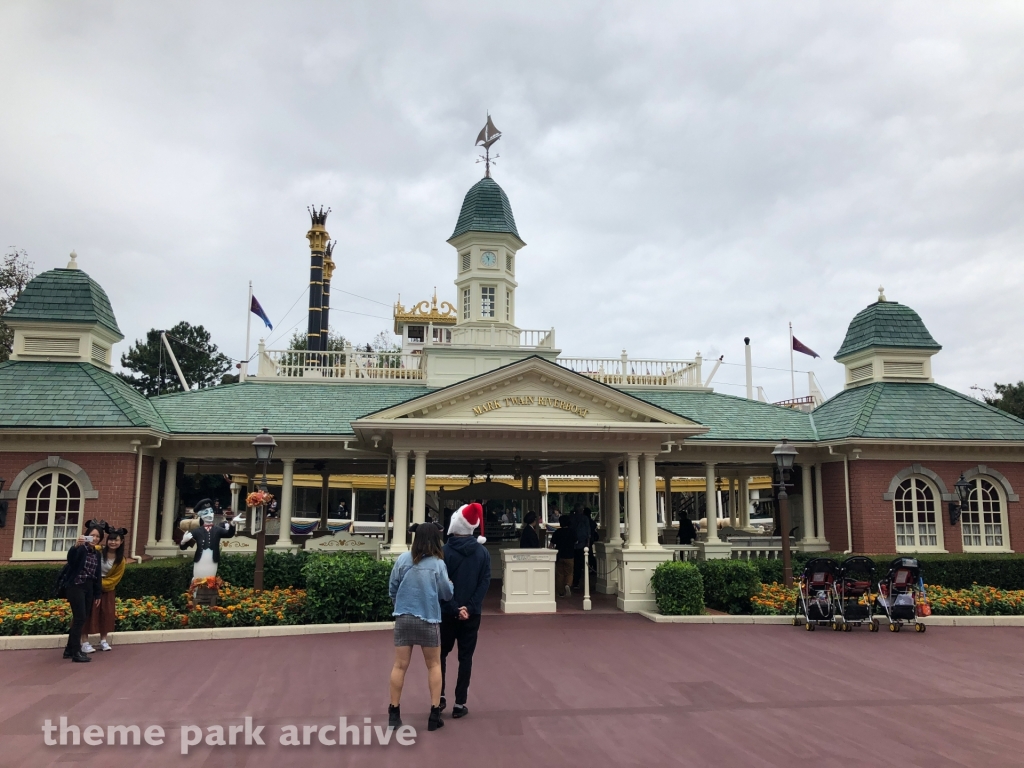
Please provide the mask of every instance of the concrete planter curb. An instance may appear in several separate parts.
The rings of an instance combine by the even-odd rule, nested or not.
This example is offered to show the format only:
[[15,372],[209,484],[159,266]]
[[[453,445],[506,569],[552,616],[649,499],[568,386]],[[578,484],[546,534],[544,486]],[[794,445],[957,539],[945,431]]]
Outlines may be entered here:
[[[311,634],[323,634],[393,630],[394,622],[356,623],[305,625],[288,625],[253,627],[239,627],[145,631],[127,631],[113,633],[112,638],[114,646],[196,640],[238,639],[245,638],[292,636]],[[13,650],[63,648],[67,641],[67,635],[39,635],[35,636],[0,636],[0,650]]]
[[[716,615],[682,616],[669,616],[642,610],[639,615],[657,623],[690,624],[747,624],[770,625],[791,625],[792,616]],[[1024,616],[932,616],[922,619],[922,623],[928,626],[987,627],[1024,627]],[[884,626],[887,622],[883,619],[879,619]]]

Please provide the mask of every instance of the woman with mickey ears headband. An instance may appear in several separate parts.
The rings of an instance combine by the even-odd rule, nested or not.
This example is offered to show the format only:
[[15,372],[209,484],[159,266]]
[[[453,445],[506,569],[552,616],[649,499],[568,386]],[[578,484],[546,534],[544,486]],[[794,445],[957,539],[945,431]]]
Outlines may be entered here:
[[82,638],[82,652],[87,654],[95,651],[89,642],[89,634],[100,634],[99,651],[112,651],[108,638],[114,630],[116,619],[116,598],[115,591],[124,574],[126,563],[124,553],[127,528],[114,529],[107,525],[106,538],[102,546],[95,546],[100,556],[101,593],[99,602],[94,607],[89,617]]

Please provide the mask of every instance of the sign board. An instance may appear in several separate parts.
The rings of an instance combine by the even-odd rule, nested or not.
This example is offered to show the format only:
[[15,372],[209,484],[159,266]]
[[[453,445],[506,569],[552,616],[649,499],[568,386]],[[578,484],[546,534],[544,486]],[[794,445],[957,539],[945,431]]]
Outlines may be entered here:
[[259,534],[263,529],[265,509],[265,505],[261,505],[251,509],[250,533],[254,534]]

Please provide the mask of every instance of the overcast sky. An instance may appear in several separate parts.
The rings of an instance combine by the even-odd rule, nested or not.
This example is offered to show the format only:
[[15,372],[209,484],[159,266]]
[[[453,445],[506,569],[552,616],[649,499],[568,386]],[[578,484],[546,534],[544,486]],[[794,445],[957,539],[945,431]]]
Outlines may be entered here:
[[[524,328],[556,327],[558,344],[568,356],[641,356],[673,359],[726,356],[714,384],[720,392],[743,395],[743,336],[751,336],[756,366],[755,379],[774,401],[790,396],[787,325],[823,359],[796,356],[798,370],[813,369],[829,396],[842,388],[842,368],[832,359],[854,314],[877,298],[877,289],[917,310],[944,349],[933,361],[937,381],[960,390],[1023,379],[1024,197],[1024,8],[1020,3],[725,3],[354,3],[54,3],[5,1],[0,7],[0,234],[4,244],[26,249],[38,271],[66,265],[69,250],[109,294],[126,341],[182,320],[205,325],[226,355],[243,357],[248,280],[282,336],[306,321],[308,204],[331,206],[328,229],[337,242],[331,325],[351,339],[366,340],[391,324],[391,303],[430,297],[454,300],[455,251],[447,244],[465,192],[482,174],[473,143],[489,109],[503,135],[494,176],[508,194],[525,247],[517,262],[517,321]],[[797,374],[797,395],[807,394],[806,375]]]

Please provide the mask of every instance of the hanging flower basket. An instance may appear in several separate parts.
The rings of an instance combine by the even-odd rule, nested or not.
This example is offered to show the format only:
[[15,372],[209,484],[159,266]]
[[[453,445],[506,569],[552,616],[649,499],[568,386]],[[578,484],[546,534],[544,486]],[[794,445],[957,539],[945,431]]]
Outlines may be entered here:
[[246,503],[247,507],[252,508],[269,504],[274,498],[274,496],[268,492],[256,491],[246,496]]

